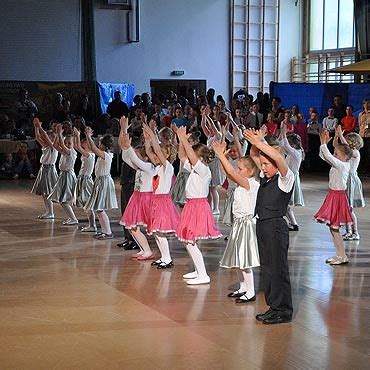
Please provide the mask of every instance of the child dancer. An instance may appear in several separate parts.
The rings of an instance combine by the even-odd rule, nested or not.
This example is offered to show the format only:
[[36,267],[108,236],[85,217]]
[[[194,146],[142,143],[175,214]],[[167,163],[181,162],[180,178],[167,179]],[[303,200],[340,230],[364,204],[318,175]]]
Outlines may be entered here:
[[254,218],[254,213],[259,185],[255,178],[257,168],[254,162],[249,156],[239,158],[236,170],[228,160],[225,154],[225,144],[214,143],[213,148],[216,154],[220,159],[226,173],[227,177],[234,181],[237,185],[234,192],[233,209],[234,220],[231,232],[222,258],[220,262],[220,266],[226,268],[238,268],[240,272],[239,274],[240,288],[236,291],[228,294],[228,297],[236,298],[236,303],[246,303],[256,300],[252,268],[260,265],[259,260],[258,247],[256,235],[256,222]]
[[304,151],[303,150],[300,137],[296,134],[292,133],[287,136],[287,130],[286,126],[282,124],[280,132],[280,142],[285,151],[286,155],[285,159],[288,166],[294,174],[294,178],[295,178],[292,196],[288,206],[286,215],[289,222],[289,231],[298,231],[299,229],[292,207],[295,206],[304,206],[304,202],[303,193],[301,187],[299,171],[303,158]]
[[45,213],[39,216],[40,219],[54,219],[53,203],[48,197],[55,185],[57,181],[58,176],[55,168],[55,164],[58,156],[58,152],[53,145],[53,140],[55,140],[55,135],[53,131],[47,133],[42,129],[40,121],[36,117],[33,121],[35,129],[35,138],[42,148],[42,155],[40,159],[41,166],[31,192],[37,195],[41,195],[43,197],[45,208]]
[[92,138],[92,130],[90,127],[86,127],[85,132],[88,144],[90,149],[98,158],[95,165],[95,181],[91,195],[84,207],[85,212],[96,211],[101,227],[101,231],[94,236],[99,240],[112,239],[113,235],[111,230],[109,218],[105,210],[110,210],[118,207],[114,183],[110,173],[113,156],[111,150],[114,143],[112,135],[104,135],[100,140],[99,147],[96,146]]
[[143,128],[145,140],[145,146],[146,152],[149,158],[155,166],[155,170],[153,180],[153,194],[151,200],[151,211],[150,222],[148,226],[148,235],[154,234],[155,239],[161,254],[161,258],[151,263],[159,269],[165,269],[173,266],[173,262],[170,253],[168,242],[166,235],[170,234],[175,232],[179,219],[179,215],[169,193],[171,188],[174,169],[170,162],[174,160],[175,153],[172,145],[159,144],[155,135],[148,125],[144,124]]
[[178,155],[184,166],[190,173],[186,186],[186,195],[187,201],[182,212],[176,234],[179,240],[184,242],[187,250],[195,266],[195,271],[182,275],[189,285],[209,284],[210,278],[207,274],[202,254],[197,245],[197,241],[201,239],[217,239],[223,235],[216,229],[214,220],[210,206],[207,199],[209,191],[209,185],[211,181],[211,174],[210,170],[206,164],[210,159],[210,150],[203,144],[196,144],[193,148],[189,143],[185,128],[182,127],[178,129],[177,134],[180,143]]
[[347,183],[350,169],[350,165],[349,161],[352,156],[352,151],[348,145],[344,144],[338,144],[335,148],[334,157],[327,148],[327,143],[331,140],[329,132],[325,129],[320,133],[320,157],[332,166],[329,173],[329,191],[323,203],[318,212],[314,216],[317,222],[325,223],[329,227],[336,250],[336,256],[328,258],[326,262],[332,265],[339,265],[348,263],[348,258],[346,255],[342,237],[339,232],[340,226],[345,226],[349,228],[353,222],[349,205],[346,193]]
[[144,260],[153,259],[154,257],[149,244],[145,236],[139,228],[143,227],[147,228],[150,222],[150,208],[152,193],[154,170],[153,164],[149,163],[145,151],[143,147],[132,148],[131,144],[131,140],[127,134],[128,122],[127,118],[122,117],[120,122],[121,124],[121,131],[119,139],[119,144],[122,150],[122,159],[131,167],[136,170],[134,191],[128,202],[121,219],[120,224],[124,226],[131,234],[140,248],[139,252],[132,255],[132,258],[137,258],[137,260]]
[[352,156],[350,160],[350,167],[349,176],[348,176],[346,193],[350,204],[353,222],[352,228],[347,228],[346,233],[343,237],[344,240],[359,240],[360,238],[358,231],[358,226],[357,217],[352,208],[360,208],[365,206],[361,180],[358,176],[357,171],[361,158],[359,150],[363,147],[363,138],[358,134],[353,132],[349,133],[344,137],[341,126],[338,126],[336,130],[336,134],[334,141],[334,147],[336,147],[338,143],[338,137],[342,144],[348,144],[352,151]]
[[[94,183],[92,178],[92,174],[94,169],[95,159],[95,153],[91,152],[88,144],[86,139],[80,140],[80,131],[76,128],[74,128],[74,146],[81,155],[81,166],[77,180],[76,195],[76,206],[82,208],[86,205],[87,202],[91,195]],[[88,226],[82,227],[81,232],[96,232],[97,228],[96,229],[95,215],[94,211],[90,209],[87,213],[89,224]]]
[[263,283],[266,302],[270,309],[264,313],[256,315],[256,319],[266,324],[276,324],[290,322],[292,318],[293,308],[292,304],[288,262],[289,233],[287,224],[284,219],[291,196],[294,183],[294,175],[287,165],[283,156],[279,151],[264,142],[263,136],[260,132],[249,129],[244,132],[245,137],[253,146],[251,150],[251,156],[261,171],[261,179],[256,202],[255,214],[257,219],[256,230],[261,268],[261,278]]
[[73,140],[72,136],[66,136],[63,140],[63,128],[61,124],[56,125],[57,135],[54,143],[54,147],[61,155],[59,165],[60,172],[56,183],[48,198],[55,202],[60,203],[68,217],[62,224],[67,226],[79,224],[72,207],[71,204],[73,204],[75,200],[75,194],[77,179],[74,171],[74,167],[77,157],[77,153],[73,146]]

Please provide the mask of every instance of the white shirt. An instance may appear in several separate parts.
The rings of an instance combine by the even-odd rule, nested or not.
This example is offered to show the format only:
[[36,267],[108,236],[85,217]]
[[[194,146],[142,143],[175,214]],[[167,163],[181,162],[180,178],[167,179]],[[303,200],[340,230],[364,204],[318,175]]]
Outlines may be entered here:
[[105,158],[98,157],[98,158],[95,165],[95,173],[96,177],[110,175],[111,166],[113,157],[113,153],[109,152],[104,152],[105,156]]
[[122,150],[122,160],[126,163],[131,167],[136,170],[134,190],[141,192],[152,192],[153,180],[154,173],[155,169],[152,163],[143,161],[138,157],[134,149],[131,147],[125,150]]
[[310,134],[318,135],[320,134],[321,126],[319,122],[315,121],[316,122],[310,121],[309,121],[307,125],[307,133]]
[[361,158],[360,153],[357,149],[353,149],[353,155],[350,160],[350,174],[352,175],[356,175],[357,173],[357,171],[360,161]]
[[61,154],[61,156],[59,164],[59,169],[62,171],[69,171],[74,169],[75,162],[77,158],[77,152],[72,148],[71,150],[70,148],[70,153],[69,155]]
[[260,185],[258,181],[253,177],[248,179],[249,184],[251,188],[248,190],[243,187],[239,186],[236,187],[234,194],[233,210],[233,214],[235,218],[239,218],[247,216],[253,216],[255,211],[256,202],[258,190]]
[[157,188],[154,192],[154,194],[167,194],[171,191],[172,181],[174,173],[174,169],[172,165],[169,161],[166,161],[166,166],[160,165],[155,167],[154,176],[158,176],[159,178],[159,183]]
[[[278,176],[278,185],[279,189],[286,193],[289,193],[292,189],[294,185],[295,178],[294,174],[289,167],[287,173],[285,177],[282,176],[279,171],[277,172]],[[260,173],[260,178],[264,178],[264,174],[262,170]]]
[[80,176],[91,176],[93,172],[94,168],[95,160],[95,153],[91,153],[93,152],[89,153],[89,157],[81,156],[81,167],[79,173]]
[[334,117],[325,117],[323,120],[323,125],[322,123],[323,128],[325,128],[330,132],[334,132],[338,124],[338,119]]
[[291,147],[286,137],[280,142],[283,147],[286,153],[286,157],[285,159],[288,166],[291,169],[294,174],[298,174],[302,160],[302,154],[303,156],[302,150]]
[[347,186],[347,182],[349,174],[350,168],[350,162],[345,162],[338,159],[331,154],[326,144],[320,145],[320,157],[332,166],[329,173],[329,188],[333,190],[346,190]]
[[190,174],[186,184],[185,190],[187,199],[202,198],[207,198],[209,191],[209,187],[211,180],[211,172],[208,166],[199,160],[197,162],[193,167],[187,158],[184,164],[184,169],[189,170]]
[[56,163],[58,156],[58,152],[55,148],[47,146],[43,147],[42,148],[42,155],[40,159],[40,163],[43,164],[47,165],[54,164]]

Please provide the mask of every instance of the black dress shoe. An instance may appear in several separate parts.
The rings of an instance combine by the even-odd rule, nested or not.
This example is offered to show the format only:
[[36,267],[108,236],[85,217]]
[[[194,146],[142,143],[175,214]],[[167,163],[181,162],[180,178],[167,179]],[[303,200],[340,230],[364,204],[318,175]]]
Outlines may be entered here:
[[227,297],[234,298],[238,298],[244,295],[247,292],[243,292],[235,291],[236,292],[232,292],[227,295]]
[[291,315],[289,315],[276,311],[273,314],[265,318],[261,323],[269,325],[278,324],[291,322],[292,318]]
[[288,227],[289,231],[299,231],[299,226],[297,225],[291,225]]
[[120,243],[117,244],[117,247],[122,248],[123,248],[129,244],[130,242],[130,240],[126,239]]
[[173,267],[174,265],[173,261],[168,262],[170,263],[161,262],[161,263],[157,265],[157,269],[165,269]]
[[161,264],[162,262],[160,259],[158,260],[156,260],[151,263],[151,266],[157,266]]
[[264,313],[260,314],[257,314],[255,318],[256,318],[257,321],[262,321],[266,319],[267,317],[271,316],[274,312],[275,311],[270,308],[269,309],[269,310]]
[[[246,295],[245,295],[241,296],[242,297],[236,299],[235,302],[236,303],[246,303],[251,302],[256,300],[256,296],[254,295],[253,297],[249,298],[246,297]],[[243,298],[244,297],[246,298]]]
[[123,245],[124,250],[132,250],[139,249],[139,248],[135,241],[129,241],[124,247]]

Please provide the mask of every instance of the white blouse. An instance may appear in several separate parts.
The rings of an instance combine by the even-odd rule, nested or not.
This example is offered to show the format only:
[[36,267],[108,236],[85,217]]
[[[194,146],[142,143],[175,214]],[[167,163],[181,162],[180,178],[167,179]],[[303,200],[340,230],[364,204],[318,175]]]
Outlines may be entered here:
[[332,166],[329,173],[329,188],[333,190],[346,190],[347,186],[347,182],[349,174],[350,168],[350,162],[345,162],[338,159],[331,154],[326,144],[320,145],[320,157]]
[[56,163],[58,156],[58,152],[55,148],[47,146],[43,147],[42,148],[42,155],[40,159],[40,163],[43,164],[47,165],[54,164]]
[[62,171],[69,171],[74,169],[75,162],[77,158],[77,153],[74,148],[70,149],[70,153],[69,155],[61,154],[61,156],[59,164],[59,169]]
[[249,184],[251,188],[248,190],[243,187],[239,186],[236,187],[234,194],[233,210],[233,214],[235,218],[239,218],[247,216],[253,216],[255,211],[256,202],[258,190],[260,185],[258,181],[253,177],[248,179]]
[[91,153],[93,152],[89,153],[89,157],[81,156],[81,162],[82,164],[79,172],[79,176],[91,176],[93,172],[94,168],[95,160],[95,153]]
[[357,174],[357,170],[360,162],[361,157],[360,153],[357,149],[353,149],[353,155],[350,160],[350,174],[353,175]]
[[143,161],[138,157],[134,149],[131,147],[125,150],[122,150],[122,160],[126,163],[132,168],[136,170],[134,190],[141,192],[152,192],[153,177],[155,169],[152,163]]
[[190,174],[186,184],[185,190],[187,199],[202,198],[207,198],[209,191],[209,187],[211,180],[211,172],[208,166],[199,160],[193,167],[187,158],[184,164],[184,169],[189,170]]
[[95,173],[96,177],[110,175],[111,166],[113,157],[113,153],[109,152],[104,152],[105,156],[105,158],[98,157],[98,158],[95,165]]
[[154,176],[158,176],[159,180],[159,183],[157,188],[154,192],[154,194],[167,194],[170,192],[172,184],[172,180],[174,175],[174,168],[170,162],[166,160],[166,165],[167,166],[159,165],[155,167]]
[[285,159],[288,166],[294,174],[298,174],[301,164],[303,155],[302,150],[291,147],[289,143],[287,138],[285,138],[280,142],[283,147],[286,153],[286,157]]

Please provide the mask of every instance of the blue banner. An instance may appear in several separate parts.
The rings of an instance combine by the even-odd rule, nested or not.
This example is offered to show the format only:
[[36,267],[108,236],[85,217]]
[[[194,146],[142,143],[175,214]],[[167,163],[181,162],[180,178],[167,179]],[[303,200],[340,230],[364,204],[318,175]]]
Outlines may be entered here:
[[134,85],[126,83],[121,84],[115,83],[98,82],[98,92],[100,100],[100,105],[102,113],[106,113],[107,107],[110,102],[114,99],[114,91],[120,91],[122,96],[122,100],[126,103],[129,108],[133,105],[134,91]]

